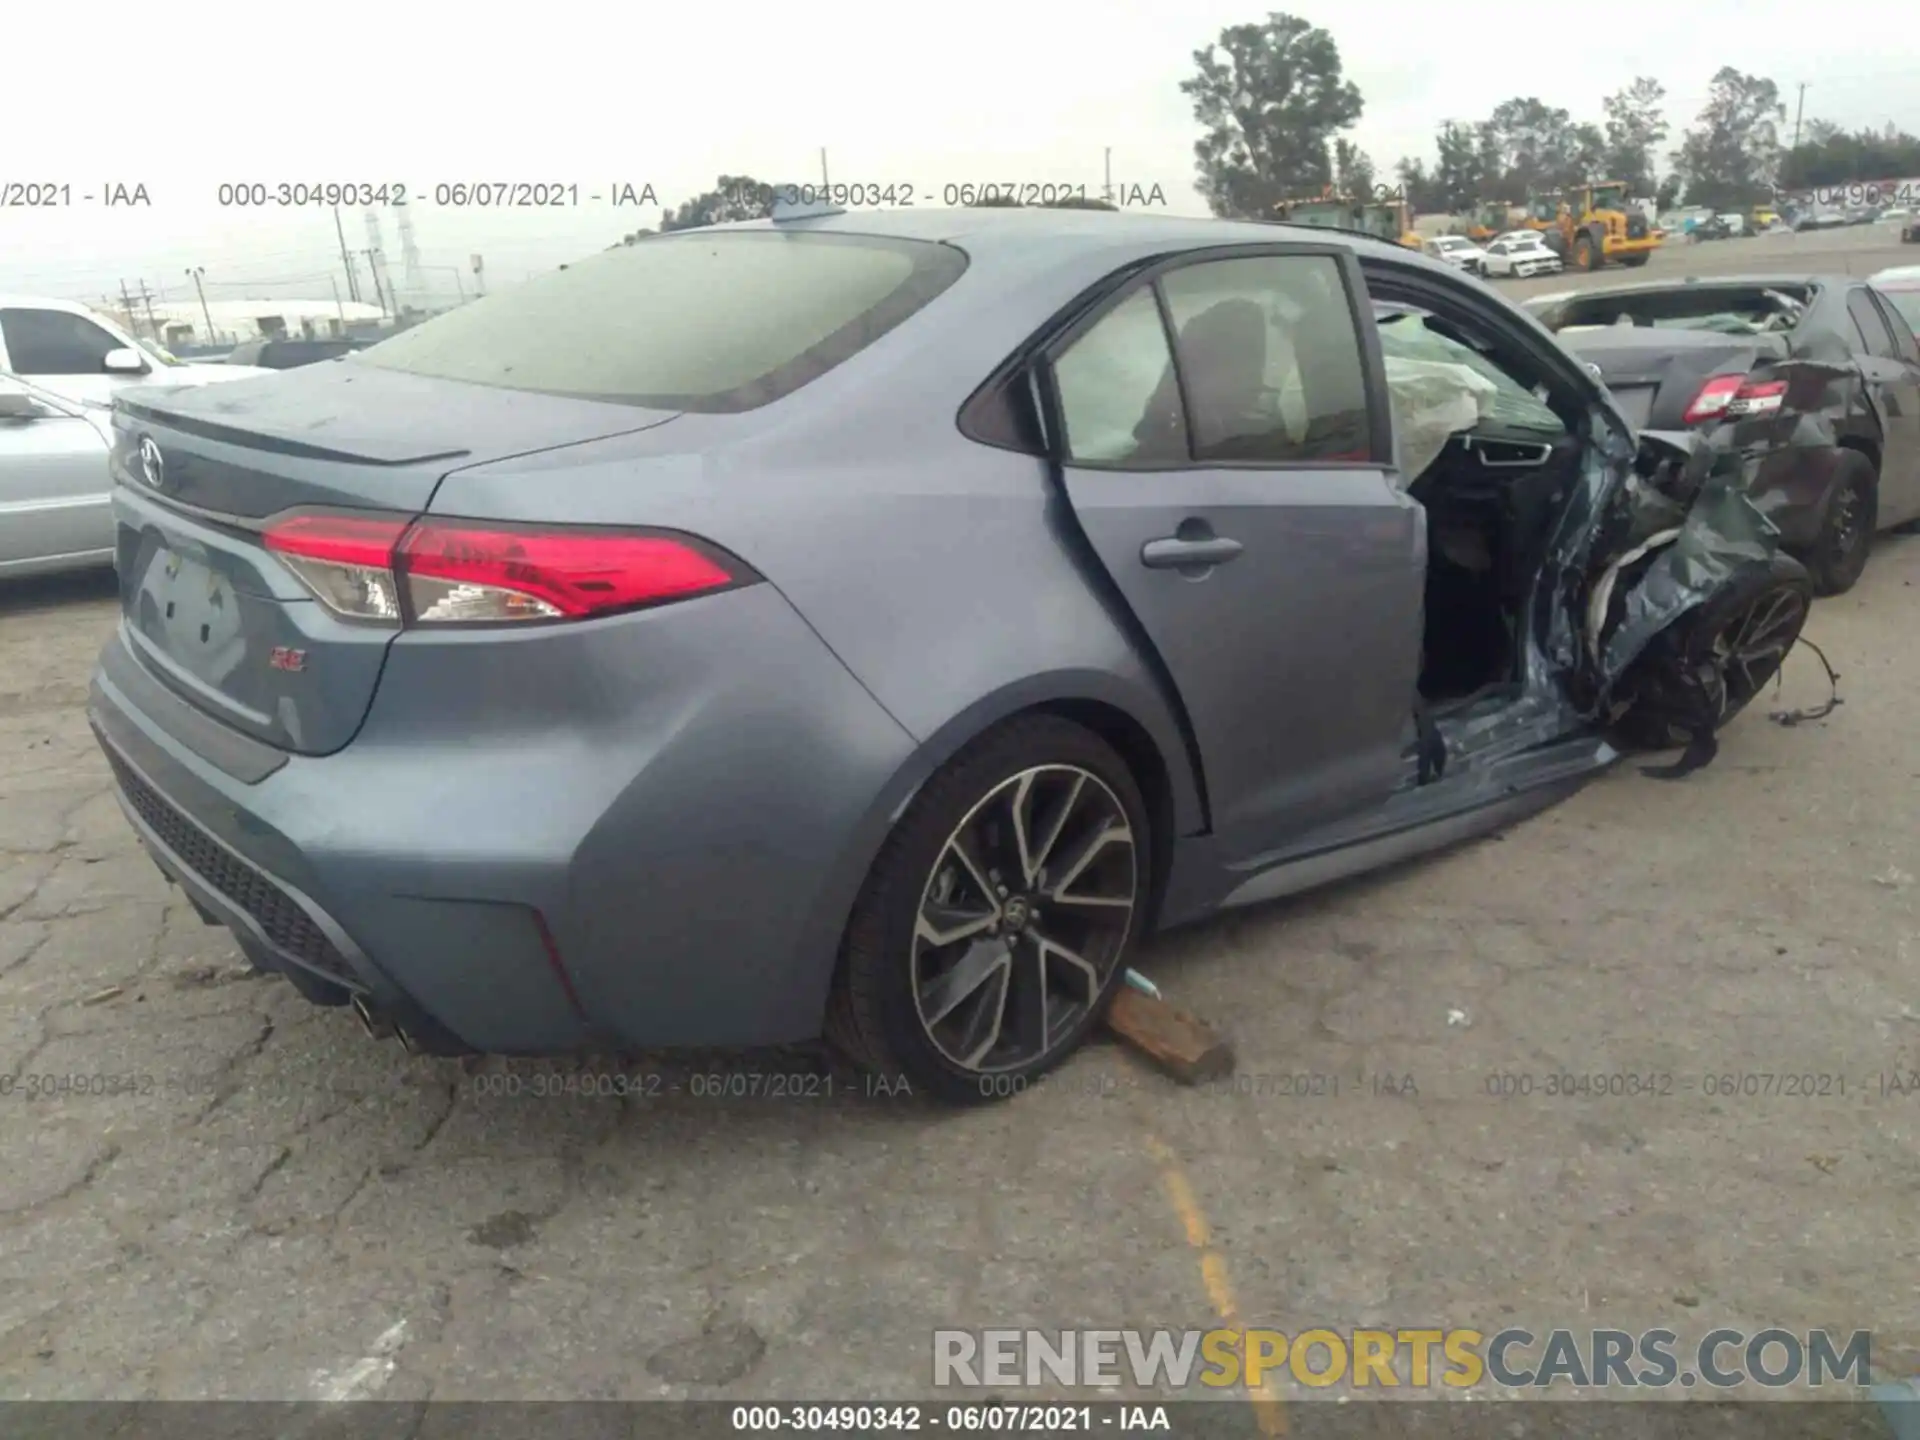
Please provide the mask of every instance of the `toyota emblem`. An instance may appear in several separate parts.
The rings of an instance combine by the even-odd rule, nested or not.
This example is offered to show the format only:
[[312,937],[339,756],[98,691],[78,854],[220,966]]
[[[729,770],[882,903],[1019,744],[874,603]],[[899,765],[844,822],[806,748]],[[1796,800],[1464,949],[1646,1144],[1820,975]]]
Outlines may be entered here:
[[151,436],[143,436],[139,446],[140,466],[142,477],[148,485],[156,489],[161,487],[164,476],[164,460],[161,450]]

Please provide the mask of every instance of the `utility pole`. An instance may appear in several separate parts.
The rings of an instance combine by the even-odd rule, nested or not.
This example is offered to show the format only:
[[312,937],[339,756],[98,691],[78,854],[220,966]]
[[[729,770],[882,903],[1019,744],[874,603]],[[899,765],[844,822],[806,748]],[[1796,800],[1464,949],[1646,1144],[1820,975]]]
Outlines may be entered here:
[[137,332],[138,326],[138,320],[126,282],[122,279],[120,283],[120,292],[122,300],[122,311],[126,318],[129,329]]
[[1113,197],[1113,190],[1111,174],[1111,161],[1112,151],[1111,147],[1106,147],[1104,153],[1104,176],[1103,199],[1111,205]]
[[820,150],[820,157],[822,184],[823,190],[829,188],[829,178],[827,154],[826,150],[823,146]]
[[218,338],[204,292],[202,281],[204,274],[204,267],[190,267],[185,273],[194,280],[207,327],[207,338],[209,343],[217,343]]
[[138,280],[140,296],[147,318],[150,338],[157,344],[161,342],[160,328],[153,312],[152,304],[153,296],[145,285],[144,279]]
[[347,277],[349,298],[358,303],[360,299],[354,265],[344,237],[344,229],[339,208],[336,204],[333,209],[341,255]]
[[335,301],[340,333],[344,334],[346,327],[346,321],[340,295],[337,281],[330,277],[330,283]]
[[388,309],[385,295],[375,257],[377,252],[370,248],[360,251],[366,257],[376,296],[376,300],[382,311],[383,318],[387,317]]

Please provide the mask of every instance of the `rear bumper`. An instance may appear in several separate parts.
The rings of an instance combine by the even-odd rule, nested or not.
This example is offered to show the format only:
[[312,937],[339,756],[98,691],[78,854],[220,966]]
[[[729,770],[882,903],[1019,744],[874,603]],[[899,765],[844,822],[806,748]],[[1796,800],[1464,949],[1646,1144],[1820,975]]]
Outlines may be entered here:
[[[501,685],[515,644],[476,646],[468,636],[393,655],[360,735],[342,751],[316,758],[275,752],[176,702],[115,636],[95,673],[88,716],[112,767],[120,803],[157,864],[262,967],[288,974],[316,1000],[363,996],[428,1049],[540,1054],[604,1045],[622,1048],[789,1043],[818,1034],[841,926],[910,771],[914,745],[772,588],[764,586],[598,623],[547,643],[588,648],[599,684],[548,694],[530,646],[526,672]],[[671,615],[674,651],[713,657],[669,697],[636,698],[631,649],[639,643],[657,668],[663,647],[645,632]],[[496,674],[491,694],[459,683],[477,663]]]

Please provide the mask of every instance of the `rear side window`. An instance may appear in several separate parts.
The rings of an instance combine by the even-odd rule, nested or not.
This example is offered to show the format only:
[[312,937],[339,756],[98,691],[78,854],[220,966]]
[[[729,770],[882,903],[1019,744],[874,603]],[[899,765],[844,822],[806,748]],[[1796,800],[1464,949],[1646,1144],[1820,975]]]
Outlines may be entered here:
[[[1911,308],[1904,309],[1896,302],[1895,297],[1885,292],[1874,291],[1872,297],[1894,338],[1897,350],[1902,358],[1913,363],[1920,363],[1920,345],[1912,328],[1914,313]],[[1909,293],[1906,297],[1910,307],[1916,296]]]
[[1899,350],[1886,323],[1864,289],[1855,288],[1848,295],[1848,309],[1868,353],[1885,358],[1899,358]]
[[105,355],[125,344],[89,319],[66,311],[16,308],[0,310],[0,335],[4,337],[11,370],[22,375],[82,375],[103,373]]
[[916,312],[960,277],[967,263],[961,251],[940,243],[818,232],[695,232],[648,238],[607,252],[438,316],[357,354],[353,361],[423,376],[655,408],[718,413],[746,411],[779,399],[847,360]]
[[1202,462],[1305,463],[1366,459],[1371,442],[1366,383],[1359,338],[1339,261],[1327,255],[1266,255],[1201,263],[1174,270],[1160,280],[1175,335],[1175,349],[1185,386],[1194,460]]
[[1060,356],[1053,366],[1068,456],[1078,462],[1102,465],[1153,467],[1184,466],[1189,460],[1185,416],[1167,335],[1152,287],[1141,287],[1112,309]]

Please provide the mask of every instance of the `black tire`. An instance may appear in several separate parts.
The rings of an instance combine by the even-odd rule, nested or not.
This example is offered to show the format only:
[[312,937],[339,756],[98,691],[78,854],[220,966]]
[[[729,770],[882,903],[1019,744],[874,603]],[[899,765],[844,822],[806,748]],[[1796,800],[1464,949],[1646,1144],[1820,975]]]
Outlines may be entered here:
[[[1147,809],[1126,763],[1099,736],[1061,717],[1039,714],[1017,718],[977,739],[930,779],[895,826],[874,863],[845,931],[826,1018],[826,1039],[856,1066],[891,1083],[901,1079],[943,1101],[973,1103],[1010,1098],[1070,1055],[1099,1021],[1124,977],[1129,955],[1145,922],[1153,864]],[[924,907],[936,905],[951,920],[965,909],[951,888],[955,877],[978,898],[985,891],[970,882],[987,864],[952,863],[952,841],[1010,815],[998,797],[1025,775],[1039,774],[1028,799],[1030,821],[1040,820],[1039,786],[1078,771],[1099,784],[1074,790],[1095,805],[1084,827],[1085,849],[1118,878],[1117,844],[1097,846],[1123,817],[1129,836],[1133,899],[1122,921],[1105,906],[1098,923],[1106,928],[1085,968],[1067,967],[1081,991],[1060,1011],[1061,1032],[1053,1033],[1051,1003],[1060,966],[1035,942],[1043,924],[1073,940],[1074,907],[1091,904],[1092,897],[1062,898],[1093,866],[1069,874],[1050,894],[1044,865],[1017,927],[1003,934],[1000,924],[967,944],[935,983],[1001,946],[1007,953],[1002,982],[982,981],[941,1014],[925,1020],[922,953],[959,947],[929,944],[920,926]],[[1030,999],[1035,975],[1047,997],[1039,1011],[1040,1044],[1030,1056],[1017,1058],[1025,1040],[1016,1033],[1012,1061],[971,1066],[947,1052],[937,1034],[952,1013],[972,1039],[969,1005],[998,1007],[991,1040],[997,1045],[1013,1004],[1016,972]],[[1053,845],[1069,854],[1068,818],[1053,831]],[[1010,917],[1013,900],[983,902]],[[1046,827],[1034,825],[1034,850]]]
[[1840,451],[1838,472],[1819,536],[1800,558],[1811,575],[1816,595],[1833,596],[1845,593],[1857,583],[1866,568],[1877,519],[1877,473],[1870,459],[1855,450]]
[[1575,240],[1570,257],[1574,268],[1587,272],[1598,271],[1604,264],[1604,254],[1589,234],[1583,232]]
[[[1735,718],[1773,679],[1804,626],[1814,594],[1811,576],[1795,559],[1781,553],[1765,568],[1757,566],[1655,638],[1622,678],[1615,694],[1632,703],[1612,727],[1616,737],[1632,748],[1658,750],[1689,743],[1702,713],[1702,683],[1716,714],[1715,732]],[[1729,663],[1722,643],[1739,638],[1743,627],[1761,619],[1778,624],[1783,643],[1769,664]]]
[[1650,258],[1650,254],[1645,252],[1623,257],[1620,263],[1631,268],[1639,268],[1645,266]]

